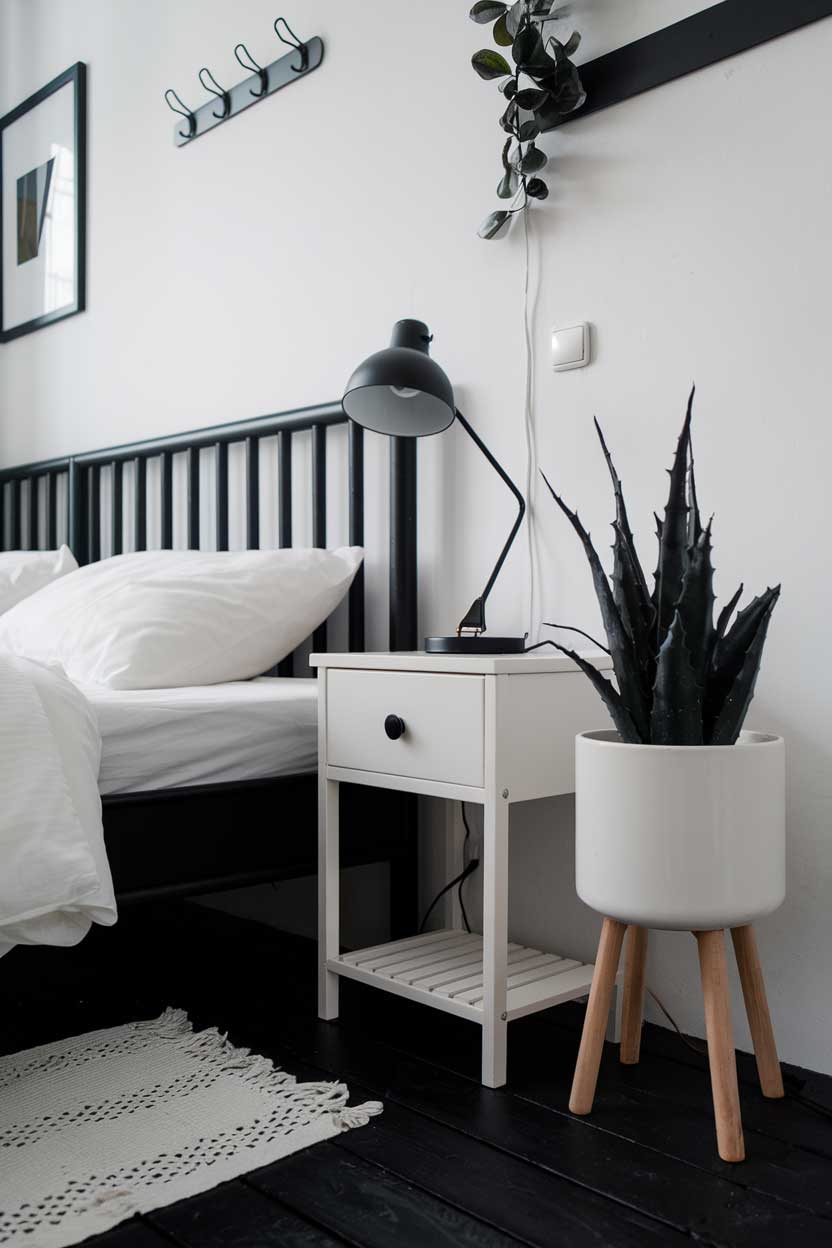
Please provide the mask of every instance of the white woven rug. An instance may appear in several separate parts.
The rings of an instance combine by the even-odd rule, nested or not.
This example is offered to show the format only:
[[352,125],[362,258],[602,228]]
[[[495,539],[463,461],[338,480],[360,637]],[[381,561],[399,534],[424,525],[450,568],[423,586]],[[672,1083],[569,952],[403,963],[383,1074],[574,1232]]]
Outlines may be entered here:
[[264,1058],[234,1047],[214,1029],[195,1033],[184,1011],[169,1009],[158,1019],[83,1035],[0,1059],[0,1245],[63,1248],[105,1230],[127,1218],[188,1197],[365,1122],[383,1108],[377,1101],[348,1109],[348,1087],[334,1082],[300,1083]]

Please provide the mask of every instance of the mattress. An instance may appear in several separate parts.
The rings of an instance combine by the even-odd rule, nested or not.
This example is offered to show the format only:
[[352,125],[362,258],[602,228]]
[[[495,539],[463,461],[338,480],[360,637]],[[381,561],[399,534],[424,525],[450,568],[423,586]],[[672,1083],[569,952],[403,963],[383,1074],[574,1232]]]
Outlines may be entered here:
[[315,771],[317,760],[317,683],[315,679],[261,677],[253,680],[198,687],[126,691],[87,686],[81,688],[97,714],[103,742],[99,787],[102,795],[271,777]]

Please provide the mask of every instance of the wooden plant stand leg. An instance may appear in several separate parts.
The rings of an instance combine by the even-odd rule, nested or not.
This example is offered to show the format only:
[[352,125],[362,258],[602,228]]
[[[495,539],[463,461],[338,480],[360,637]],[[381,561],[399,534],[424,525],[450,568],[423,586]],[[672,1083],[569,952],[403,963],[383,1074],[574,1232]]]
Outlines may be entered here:
[[637,1064],[639,1060],[644,1001],[648,929],[630,924],[627,929],[626,964],[623,995],[620,1062],[624,1064]]
[[719,1156],[726,1162],[738,1162],[744,1160],[745,1152],[739,1103],[735,1055],[733,1041],[728,990],[727,966],[723,930],[694,932],[698,945],[705,1013],[706,1031]]
[[592,1110],[612,992],[617,973],[622,945],[626,928],[624,924],[606,917],[603,922],[577,1062],[572,1085],[569,1107],[574,1114],[585,1115]]
[[784,1094],[783,1082],[767,1000],[763,975],[754,931],[751,925],[732,928],[732,936],[742,987],[746,1010],[754,1047],[759,1079],[763,1095],[769,1098],[782,1098]]

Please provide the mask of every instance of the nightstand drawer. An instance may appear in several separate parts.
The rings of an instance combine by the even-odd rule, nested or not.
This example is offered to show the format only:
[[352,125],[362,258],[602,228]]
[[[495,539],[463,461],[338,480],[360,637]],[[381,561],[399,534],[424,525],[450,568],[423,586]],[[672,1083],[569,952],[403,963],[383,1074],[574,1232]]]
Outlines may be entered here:
[[484,677],[470,675],[345,670],[332,668],[327,672],[327,762],[333,766],[480,787],[484,781],[483,747],[484,727]]

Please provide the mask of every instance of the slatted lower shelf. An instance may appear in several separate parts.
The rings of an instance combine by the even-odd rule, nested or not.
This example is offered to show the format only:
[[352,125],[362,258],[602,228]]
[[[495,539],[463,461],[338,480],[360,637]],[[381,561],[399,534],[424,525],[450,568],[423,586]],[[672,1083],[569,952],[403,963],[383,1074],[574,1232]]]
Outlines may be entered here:
[[[452,930],[441,930],[345,954],[327,963],[330,971],[480,1022],[483,1017],[483,941],[481,935]],[[507,1015],[508,1020],[587,994],[595,967],[575,960],[510,943],[508,948]]]

